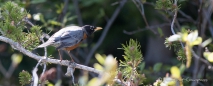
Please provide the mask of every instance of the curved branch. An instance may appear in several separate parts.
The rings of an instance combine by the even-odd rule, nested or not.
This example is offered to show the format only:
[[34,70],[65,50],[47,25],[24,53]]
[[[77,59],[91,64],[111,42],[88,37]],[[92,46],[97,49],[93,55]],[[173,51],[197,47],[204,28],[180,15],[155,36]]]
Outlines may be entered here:
[[75,10],[77,17],[78,23],[81,27],[83,24],[83,22],[80,10],[78,5],[78,3],[79,5],[78,0],[72,0],[73,2],[74,8],[75,6]]
[[[171,24],[171,28],[172,34],[175,34],[174,28],[174,24],[177,16],[178,8],[175,8],[175,13]],[[177,6],[177,0],[175,0],[174,5]]]
[[79,64],[70,64],[71,62],[72,61],[64,60],[61,61],[57,59],[51,59],[49,58],[45,59],[44,60],[42,56],[37,55],[32,53],[32,52],[29,51],[24,48],[19,43],[15,42],[12,40],[6,37],[0,36],[0,41],[3,41],[10,44],[11,45],[13,49],[17,50],[30,57],[39,61],[41,59],[43,59],[42,61],[43,62],[45,62],[55,64],[59,64],[64,66],[68,66],[70,65],[75,67],[76,68],[92,72],[99,74],[101,74],[101,71],[95,69],[90,67]]

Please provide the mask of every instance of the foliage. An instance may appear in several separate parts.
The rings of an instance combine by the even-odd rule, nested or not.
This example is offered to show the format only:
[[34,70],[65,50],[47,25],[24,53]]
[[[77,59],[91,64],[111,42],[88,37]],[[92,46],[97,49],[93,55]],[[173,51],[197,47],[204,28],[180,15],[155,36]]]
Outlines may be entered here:
[[173,1],[172,3],[173,0],[157,0],[156,3],[156,4],[155,8],[158,9],[168,9],[166,10],[172,9],[173,5]]
[[96,63],[94,64],[94,68],[100,70],[102,73],[98,76],[100,77],[96,77],[88,81],[88,73],[86,72],[83,73],[85,74],[81,77],[80,77],[79,81],[79,85],[82,86],[101,86],[105,84],[112,86],[113,86],[114,82],[114,79],[117,74],[117,62],[115,58],[114,59],[112,55],[108,55],[107,57],[105,56],[101,56],[100,54],[96,54],[96,58],[100,64]]
[[[209,0],[198,3],[192,5],[190,0],[156,0],[156,5],[146,0],[141,0],[141,4],[145,7],[142,9],[146,15],[141,16],[137,9],[135,9],[136,6],[130,3],[126,4],[124,8],[119,13],[119,15],[112,24],[111,29],[105,39],[105,42],[101,44],[98,53],[110,53],[116,56],[120,59],[121,52],[112,49],[117,48],[120,44],[125,42],[128,38],[135,38],[140,39],[141,45],[138,42],[131,39],[130,42],[122,45],[125,54],[124,57],[124,61],[122,60],[117,68],[117,61],[111,56],[106,56],[98,54],[94,55],[99,63],[94,63],[94,68],[104,71],[99,77],[91,78],[88,72],[84,72],[78,81],[80,86],[106,85],[118,85],[113,81],[116,79],[121,81],[125,84],[131,84],[132,86],[139,85],[149,84],[156,80],[153,86],[172,86],[176,85],[180,86],[187,82],[187,86],[191,83],[195,83],[190,81],[178,82],[184,80],[184,77],[190,77],[190,79],[196,78],[195,73],[196,73],[195,68],[201,68],[197,74],[201,79],[205,77],[208,81],[212,80],[211,73],[205,70],[210,69],[208,62],[213,62],[212,43],[211,45],[212,39],[210,38],[203,42],[203,40],[209,37],[211,28],[210,28],[212,19],[205,18],[204,13],[212,13],[205,9],[210,5]],[[59,30],[59,29],[71,24],[79,25],[77,24],[82,17],[83,24],[106,25],[116,8],[123,1],[103,0],[87,0],[89,1],[80,0],[78,4],[80,8],[75,8],[74,3],[70,0],[67,7],[63,1],[33,0],[13,0],[14,2],[3,3],[8,0],[3,0],[0,4],[0,30],[2,35],[14,40],[29,50],[31,50],[37,46],[40,41],[39,40],[41,36],[41,28],[48,33],[52,34]],[[152,23],[150,22],[170,23],[174,15],[172,12],[178,11],[177,16],[174,26],[174,31],[179,31],[180,28],[185,26],[194,31],[183,30],[165,39],[165,44],[169,49],[173,49],[179,60],[183,62],[177,64],[177,60],[162,59],[173,64],[165,65],[164,63],[160,62],[153,64],[153,66],[143,60],[140,48],[142,49],[142,52],[150,52],[146,49],[154,49],[146,46],[150,41],[145,40],[149,34],[145,30],[139,34],[129,35],[123,34],[123,30],[132,30],[135,28],[147,28],[148,31],[149,27],[154,30],[158,31],[159,37],[157,38],[165,37],[166,35],[163,27],[153,28],[154,25],[158,26],[157,23]],[[86,45],[85,49],[80,49],[72,51],[75,57],[83,57],[87,56],[88,52],[100,36],[94,36],[93,42],[89,40],[82,42]],[[19,68],[27,67],[26,70],[31,70],[34,65],[27,59],[22,57],[22,54],[14,54],[11,63],[16,65],[20,63],[25,65]],[[184,71],[191,66],[193,59],[193,50],[196,50],[196,53],[199,53],[200,61],[204,61],[199,63],[201,67],[197,66],[193,66],[190,70]],[[30,83],[31,77],[29,73],[24,73],[21,75],[22,71],[19,78],[22,85]],[[26,17],[30,18],[33,23],[41,25],[39,26],[34,26],[30,27],[26,24],[25,19]],[[55,49],[51,47],[48,47],[48,54],[54,54],[51,56],[55,57]],[[150,26],[145,27],[142,17],[147,17]],[[179,5],[175,5],[175,1],[181,2],[185,1],[188,3],[181,3],[181,10]],[[203,53],[202,48],[207,47],[210,50]],[[58,81],[57,85],[66,83],[68,81]],[[160,51],[152,50],[153,54],[164,52]],[[75,14],[76,9],[80,10],[80,15]],[[78,58],[80,62],[85,60],[85,58]],[[201,13],[196,11],[200,9],[203,9]],[[153,11],[153,9],[150,5],[154,6],[156,10]],[[134,20],[128,17],[126,16],[133,16]],[[197,84],[204,84],[200,80]],[[153,62],[162,60],[153,59]],[[53,85],[56,83],[48,83],[48,85]],[[207,26],[204,22],[208,19]],[[23,7],[29,10],[29,14]],[[165,10],[168,14],[162,14]],[[44,51],[36,51],[36,53],[40,53]],[[24,66],[30,63],[31,66]],[[203,38],[199,37],[198,34],[199,33]],[[11,53],[11,50],[5,51]],[[4,61],[5,57],[0,60]],[[201,58],[203,54],[205,58]],[[23,58],[25,62],[21,62]],[[65,8],[68,12],[64,11]],[[32,19],[30,17],[32,13]],[[202,68],[205,68],[204,72]],[[163,78],[158,78],[163,76]],[[206,28],[202,27],[206,26]],[[139,29],[135,31],[141,30]]]
[[170,74],[166,74],[166,76],[162,78],[157,79],[154,83],[153,85],[156,86],[174,86],[178,85],[179,86],[183,86],[183,81],[181,77],[181,73],[182,73],[180,68],[179,68],[176,66],[172,66],[170,70],[171,74],[171,76],[168,75]]
[[32,77],[29,73],[29,72],[23,70],[23,71],[19,73],[19,81],[22,86],[30,83],[32,78]]
[[122,44],[125,55],[123,55],[125,60],[126,61],[121,61],[119,65],[119,68],[117,68],[117,63],[116,59],[114,59],[111,55],[105,56],[101,56],[100,54],[96,54],[95,56],[97,60],[100,64],[96,63],[94,64],[94,68],[95,68],[102,71],[101,76],[100,74],[98,78],[94,78],[89,81],[88,80],[88,74],[86,71],[84,74],[84,76],[83,76],[79,79],[80,83],[79,83],[80,85],[95,86],[99,86],[105,84],[112,86],[115,85],[114,79],[117,79],[126,84],[129,83],[132,85],[136,86],[142,84],[142,83],[145,78],[145,76],[144,75],[137,72],[140,64],[142,60],[142,54],[141,54],[139,42],[136,41],[132,39],[130,39],[129,43],[125,44],[127,45]]
[[125,44],[127,45],[122,44],[122,50],[124,50],[124,54],[126,55],[123,55],[124,59],[126,60],[124,61],[120,61],[119,68],[119,73],[120,71],[124,78],[125,79],[121,79],[127,82],[131,82],[135,84],[136,85],[142,84],[142,83],[145,78],[144,75],[143,77],[141,73],[140,75],[137,71],[139,67],[139,65],[143,59],[142,56],[140,48],[141,48],[139,42],[136,41],[132,39],[131,40],[130,38],[129,43]]
[[[155,9],[162,9],[166,11],[169,10],[174,11],[178,9],[180,9],[180,5],[178,6],[172,3],[174,3],[174,0],[157,0],[155,5]],[[177,0],[177,1],[178,1],[179,0]]]
[[209,62],[213,62],[213,52],[204,52],[203,55]]
[[[201,44],[202,40],[202,38],[198,36],[198,31],[196,30],[194,31],[189,34],[187,32],[175,34],[169,37],[168,40],[170,42],[177,41],[181,41],[185,43],[185,47],[186,59],[187,62],[186,63],[187,68],[189,68],[191,64],[191,49],[194,45],[198,45]],[[181,52],[178,54],[183,54]]]
[[178,50],[176,54],[177,55],[177,59],[180,61],[185,61],[186,59],[186,57],[185,50],[182,48]]
[[1,33],[2,35],[14,40],[15,41],[19,43],[27,49],[31,50],[37,46],[39,46],[38,45],[40,41],[39,37],[41,36],[41,31],[39,26],[33,26],[30,28],[30,32],[27,28],[27,31],[24,32],[25,28],[26,30],[25,22],[24,22],[28,13],[26,11],[24,8],[20,7],[16,4],[12,2],[7,2],[2,6],[2,10],[1,14],[2,18],[0,22],[0,27]]

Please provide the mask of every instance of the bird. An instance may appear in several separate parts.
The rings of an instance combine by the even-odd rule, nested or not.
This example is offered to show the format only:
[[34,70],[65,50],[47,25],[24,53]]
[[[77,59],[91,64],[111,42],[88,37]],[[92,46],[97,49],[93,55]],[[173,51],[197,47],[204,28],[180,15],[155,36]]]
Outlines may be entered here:
[[71,55],[70,56],[70,51],[78,47],[82,41],[86,39],[86,38],[90,36],[95,32],[102,29],[101,27],[98,27],[90,25],[85,25],[81,27],[79,26],[68,26],[61,29],[55,33],[44,43],[38,46],[37,48],[41,48],[49,46],[55,46],[58,51],[60,57],[60,61],[62,61],[62,57],[61,56],[60,51],[63,50],[67,51],[73,63],[74,61]]

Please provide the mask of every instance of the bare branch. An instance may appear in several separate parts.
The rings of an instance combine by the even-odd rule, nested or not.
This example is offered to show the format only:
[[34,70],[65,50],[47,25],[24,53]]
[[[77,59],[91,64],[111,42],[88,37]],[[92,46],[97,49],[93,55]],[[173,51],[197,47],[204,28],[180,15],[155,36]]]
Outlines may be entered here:
[[33,76],[33,86],[38,86],[38,79],[37,70],[39,69],[35,68],[34,68],[32,72]]
[[[199,6],[198,12],[199,16],[199,25],[198,27],[200,31],[201,38],[204,39],[205,35],[205,33],[207,25],[208,22],[211,17],[213,9],[213,7],[211,3],[212,3],[212,0],[207,1],[199,0],[200,5]],[[202,48],[201,46],[198,46],[196,57],[199,59],[195,59],[195,68],[193,74],[193,79],[195,79],[199,76],[198,75],[200,68],[200,61],[205,63],[206,65],[207,63],[208,69],[213,70],[213,68],[210,63],[206,60],[201,60],[203,59],[202,56],[202,51],[203,53]],[[202,6],[206,3],[208,4],[207,8],[206,6]],[[193,82],[192,85],[197,85],[197,83]]]
[[147,30],[154,29],[160,27],[169,26],[171,24],[169,23],[164,23],[166,24],[162,24],[148,27],[139,29],[134,31],[128,31],[124,30],[123,32],[126,34],[130,35],[140,32]]
[[121,85],[122,86],[128,86],[124,83],[119,79],[114,79],[113,81]]
[[69,4],[69,0],[64,0],[64,6],[62,11],[58,17],[57,20],[60,22],[63,20],[64,16],[67,12],[67,11]]
[[79,11],[78,0],[72,0],[74,5],[76,14],[78,16],[77,20],[78,18],[78,23],[81,27],[83,24],[83,22],[80,10]]
[[[176,20],[178,10],[177,3],[178,0],[174,0],[174,5],[176,6],[175,11],[175,12],[171,25],[171,30],[172,34],[176,34],[174,30],[174,24]],[[182,47],[183,49],[184,47],[184,46],[182,42],[180,42],[180,43]]]
[[191,52],[192,50],[192,54],[195,58],[195,59],[199,60],[207,65],[209,70],[213,71],[213,67],[208,61],[204,59],[199,57],[192,49]]
[[150,29],[155,35],[156,33],[156,31],[155,31],[150,28],[149,27],[149,25],[146,18],[144,11],[144,4],[139,0],[132,0],[136,6],[139,10],[142,16],[147,28]]
[[[177,10],[179,9],[175,8],[175,13],[171,24],[171,28],[172,34],[175,34],[174,28],[174,24],[177,16],[177,12],[179,12]],[[175,6],[177,6],[177,0],[175,0],[174,3]]]
[[[25,23],[26,22],[32,26],[34,26],[34,24],[30,22],[27,18],[26,16],[24,19]],[[44,58],[47,59],[47,49],[48,48],[44,47]],[[46,65],[45,63],[43,69],[42,73],[43,75],[46,70]],[[43,42],[41,43],[45,43],[44,38],[43,40],[43,36],[38,38]],[[40,59],[35,68],[37,68],[39,64],[40,64],[42,59]],[[35,69],[34,68],[34,70],[35,70]]]
[[127,0],[123,0],[114,12],[112,16],[108,22],[106,26],[103,31],[101,36],[96,44],[89,53],[89,54],[86,58],[86,60],[84,64],[87,65],[89,62],[94,53],[97,49],[102,43],[107,33],[115,19],[119,13],[122,7],[123,7]]
[[180,10],[177,11],[183,16],[191,21],[194,21],[191,16],[190,16],[186,14],[182,11]]
[[[33,53],[29,51],[24,48],[19,43],[15,42],[12,40],[8,38],[1,36],[0,35],[0,40],[10,44],[12,46],[13,46],[14,49],[19,51],[28,56],[36,60],[39,60],[43,58],[42,56],[37,56],[39,55],[33,54]],[[66,60],[62,60],[60,63],[60,60],[56,59],[52,59],[48,58],[47,59],[43,59],[42,62],[52,63],[53,64],[59,64],[65,66],[69,66],[70,61]],[[102,72],[100,71],[90,67],[79,64],[75,64],[75,68],[76,68],[92,72],[99,74]]]
[[[67,71],[65,75],[67,76],[71,76],[72,78],[72,83],[75,84],[74,81],[74,75],[73,74],[75,70],[75,67],[73,66],[68,66],[67,69]],[[75,65],[75,64],[76,63],[72,64]]]
[[5,78],[7,73],[7,72],[5,68],[3,66],[0,60],[0,71],[4,76]]

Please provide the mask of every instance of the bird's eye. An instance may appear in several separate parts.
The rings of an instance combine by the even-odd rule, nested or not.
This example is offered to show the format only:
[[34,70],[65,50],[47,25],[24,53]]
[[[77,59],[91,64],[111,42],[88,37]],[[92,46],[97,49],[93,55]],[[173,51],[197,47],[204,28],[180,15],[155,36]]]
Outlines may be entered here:
[[91,30],[94,30],[93,27],[90,27]]

